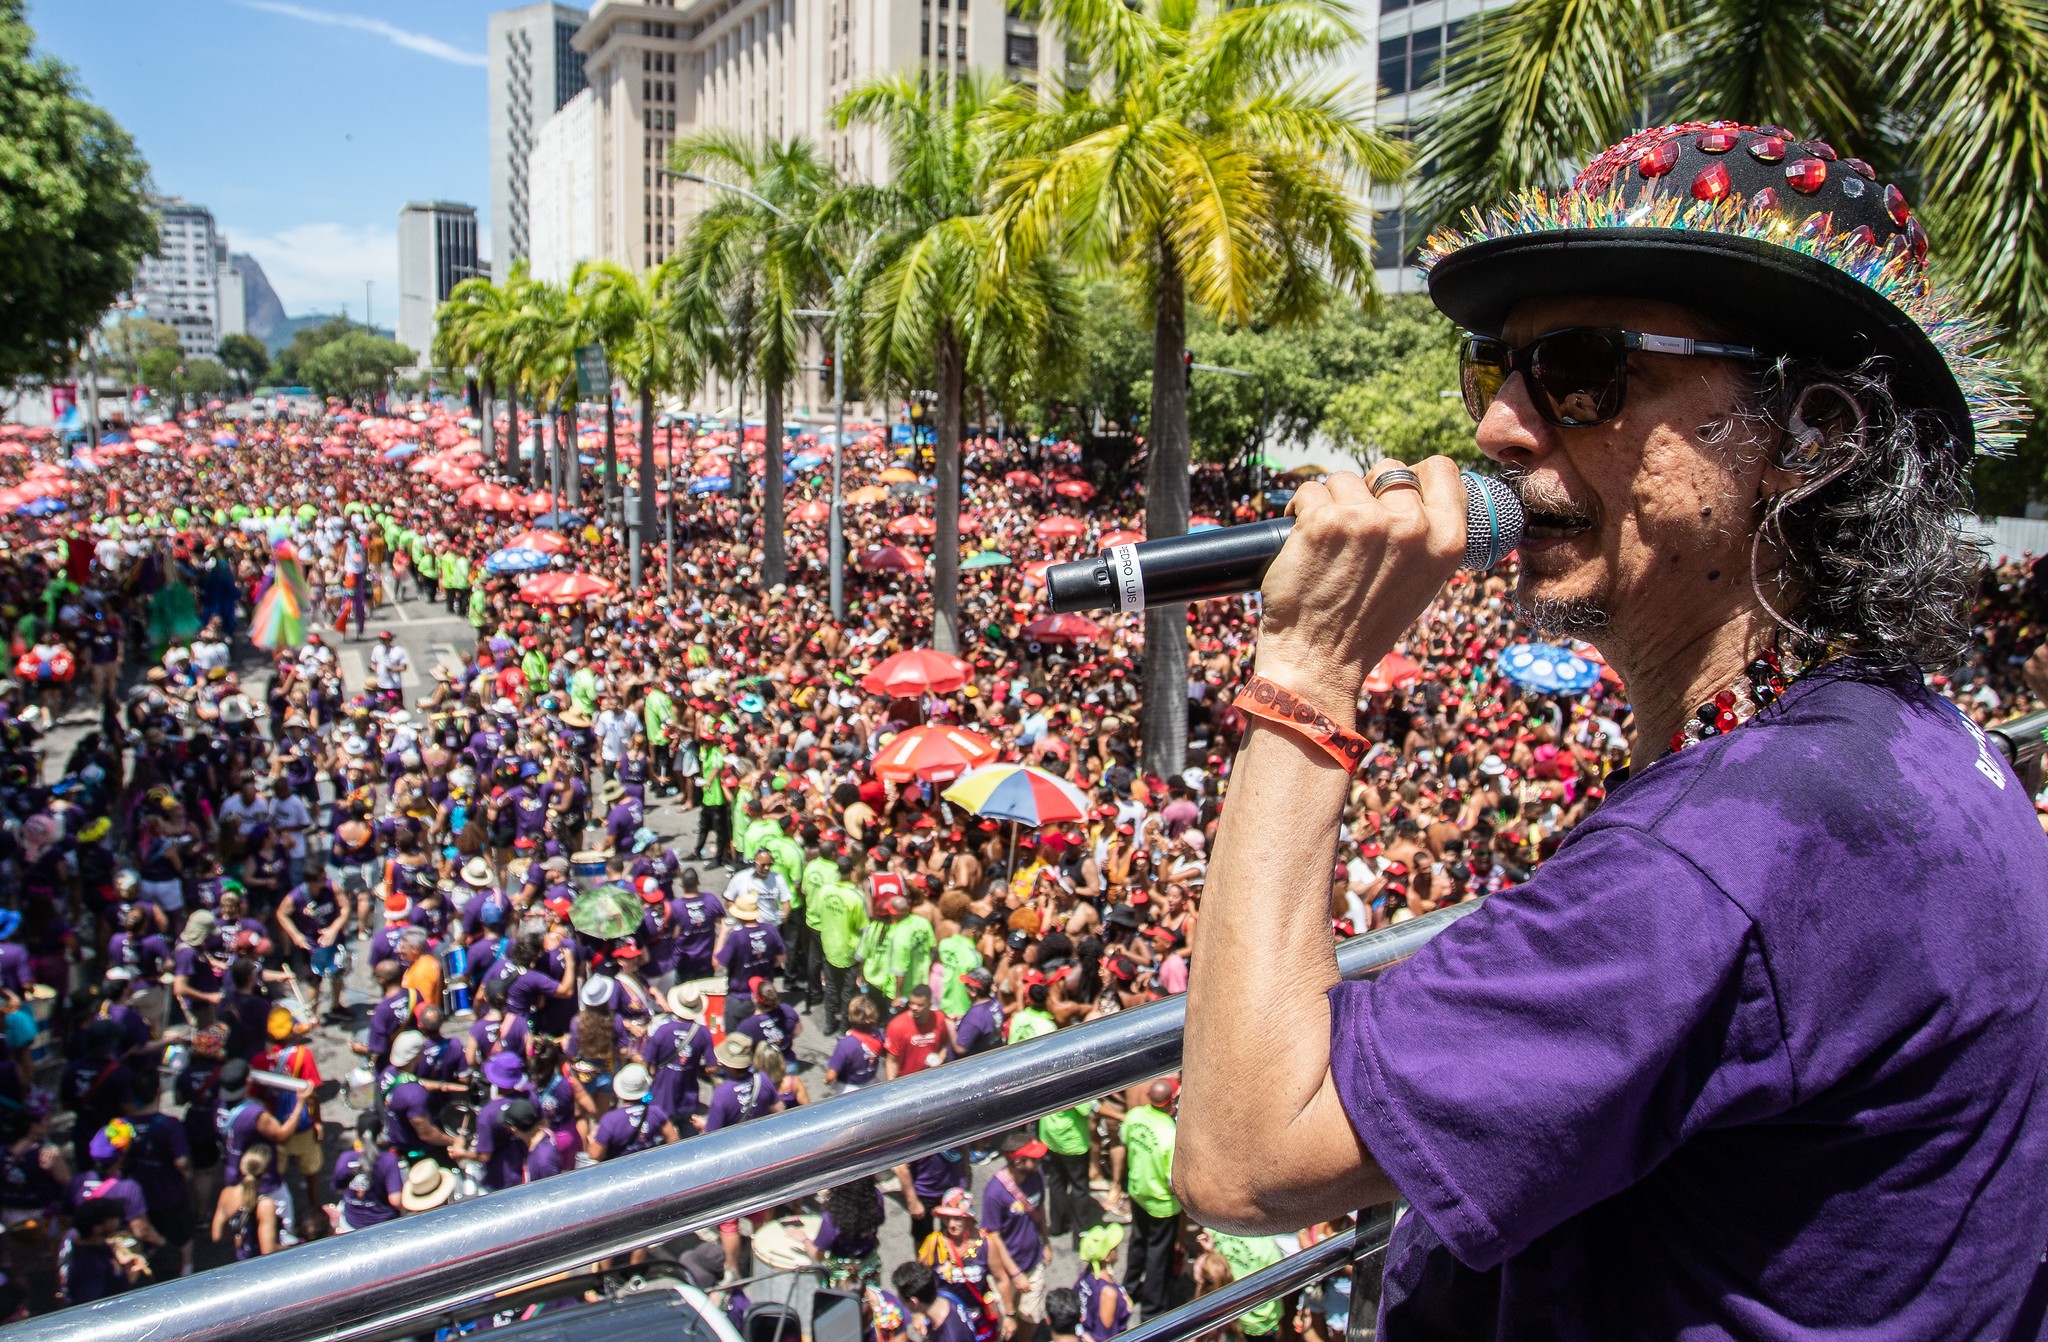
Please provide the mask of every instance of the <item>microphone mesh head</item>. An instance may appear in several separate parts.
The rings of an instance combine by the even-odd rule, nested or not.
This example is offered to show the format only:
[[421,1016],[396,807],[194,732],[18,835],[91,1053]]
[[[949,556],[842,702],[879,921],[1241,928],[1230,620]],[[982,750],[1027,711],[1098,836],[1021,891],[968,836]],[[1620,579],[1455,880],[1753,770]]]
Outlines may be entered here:
[[1489,569],[1513,552],[1523,540],[1525,520],[1517,493],[1502,479],[1466,471],[1462,473],[1467,495],[1467,539],[1463,567],[1476,570]]

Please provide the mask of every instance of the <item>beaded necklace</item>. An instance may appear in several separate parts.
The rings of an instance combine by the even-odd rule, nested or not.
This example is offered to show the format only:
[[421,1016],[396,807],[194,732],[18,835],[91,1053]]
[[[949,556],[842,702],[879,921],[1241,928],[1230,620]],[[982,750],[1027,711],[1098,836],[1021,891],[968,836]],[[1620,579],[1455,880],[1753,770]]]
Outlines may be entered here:
[[1745,668],[1730,685],[1699,705],[1670,739],[1666,754],[1675,753],[1709,738],[1725,734],[1754,718],[1758,712],[1783,696],[1792,684],[1807,674],[1825,658],[1803,658],[1792,651],[1771,646]]

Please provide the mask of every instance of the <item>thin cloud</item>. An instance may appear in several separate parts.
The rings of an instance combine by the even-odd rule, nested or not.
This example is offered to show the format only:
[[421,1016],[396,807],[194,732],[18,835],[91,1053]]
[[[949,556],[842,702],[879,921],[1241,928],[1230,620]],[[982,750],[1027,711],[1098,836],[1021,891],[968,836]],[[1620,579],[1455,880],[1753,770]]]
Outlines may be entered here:
[[379,36],[404,49],[452,64],[484,68],[489,62],[484,54],[464,49],[424,34],[410,31],[372,17],[314,9],[278,0],[238,0],[244,8],[290,17],[317,24],[353,29]]

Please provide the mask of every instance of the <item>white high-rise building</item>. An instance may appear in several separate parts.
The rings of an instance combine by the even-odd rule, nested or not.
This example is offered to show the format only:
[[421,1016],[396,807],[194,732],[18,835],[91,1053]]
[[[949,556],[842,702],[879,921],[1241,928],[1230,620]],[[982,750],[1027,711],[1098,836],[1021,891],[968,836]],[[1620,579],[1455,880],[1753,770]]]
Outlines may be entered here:
[[594,92],[588,88],[569,101],[541,131],[529,159],[529,265],[534,278],[557,283],[565,282],[578,262],[598,258],[596,175],[597,152]]
[[247,316],[247,287],[244,275],[225,256],[225,241],[221,245],[223,259],[216,265],[216,284],[218,299],[218,334],[223,338],[231,334],[247,334],[249,330]]
[[571,42],[588,15],[584,10],[557,3],[538,3],[491,14],[488,23],[488,94],[491,191],[492,257],[501,274],[515,260],[527,257],[530,251],[530,157],[543,127],[585,87],[583,54]]
[[424,364],[430,361],[437,309],[463,280],[484,273],[478,259],[478,225],[474,206],[442,201],[408,203],[400,212],[398,230],[400,296],[396,336],[399,343],[413,350]]
[[228,252],[209,209],[173,197],[154,200],[160,231],[160,249],[156,255],[144,258],[138,267],[133,293],[143,315],[173,327],[188,358],[216,358],[222,328],[219,271],[226,262]]

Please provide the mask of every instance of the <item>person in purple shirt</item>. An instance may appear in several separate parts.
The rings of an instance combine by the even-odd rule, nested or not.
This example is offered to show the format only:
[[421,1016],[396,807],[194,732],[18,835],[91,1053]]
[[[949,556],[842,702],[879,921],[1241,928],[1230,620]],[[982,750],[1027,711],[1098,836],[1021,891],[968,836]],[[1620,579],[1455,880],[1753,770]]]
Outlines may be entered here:
[[653,1077],[652,1102],[678,1122],[688,1122],[702,1107],[700,1092],[702,1078],[713,1068],[711,1031],[700,1022],[705,1000],[695,987],[679,986],[668,993],[667,1004],[674,1017],[655,1027],[644,1042],[642,1056]]
[[363,1229],[395,1219],[400,1215],[399,1198],[403,1185],[403,1166],[381,1137],[381,1128],[374,1114],[366,1113],[358,1118],[355,1144],[337,1158],[331,1182],[340,1199],[340,1214],[336,1226],[337,1232]]
[[602,1115],[592,1130],[587,1149],[593,1160],[604,1161],[680,1140],[680,1134],[667,1113],[648,1101],[652,1080],[644,1064],[630,1063],[619,1069],[613,1080],[613,1092],[618,1104]]
[[116,1121],[94,1134],[90,1141],[92,1168],[74,1177],[67,1191],[66,1204],[74,1216],[85,1203],[97,1200],[108,1202],[121,1208],[123,1227],[146,1246],[159,1247],[163,1241],[149,1222],[146,1196],[141,1186],[123,1171],[123,1157],[135,1134],[124,1119]]
[[476,1148],[484,1163],[484,1186],[491,1191],[514,1186],[524,1181],[523,1171],[527,1154],[525,1142],[515,1137],[505,1118],[506,1106],[515,1101],[530,1103],[523,1098],[528,1088],[524,1065],[519,1057],[504,1051],[493,1055],[483,1066],[484,1079],[492,1087],[492,1096],[478,1114],[476,1122]]
[[871,1084],[879,1073],[884,1050],[883,1038],[877,1032],[879,1013],[871,998],[864,995],[853,998],[847,1009],[848,1027],[828,1059],[825,1075],[826,1082],[835,1083],[839,1094]]
[[372,1059],[373,1065],[381,1065],[388,1060],[392,1039],[413,1025],[414,1007],[411,991],[401,986],[403,969],[396,959],[388,958],[373,962],[373,977],[379,988],[380,999],[370,1012],[365,1041],[355,1049]]
[[747,988],[753,979],[771,977],[781,965],[785,955],[784,944],[775,926],[760,920],[760,915],[750,896],[741,896],[727,912],[737,923],[726,935],[714,957],[714,964],[726,973],[729,982],[726,1019],[734,1025],[753,1013],[753,1002]]
[[863,1176],[829,1190],[818,1229],[810,1242],[811,1257],[828,1263],[827,1286],[842,1287],[880,1279],[879,1241],[886,1215],[886,1205],[873,1176]]
[[697,1121],[702,1131],[709,1132],[775,1112],[780,1106],[775,1085],[767,1075],[753,1068],[754,1042],[744,1035],[729,1035],[717,1045],[716,1056],[722,1070],[706,1111]]
[[508,1102],[501,1115],[514,1140],[525,1148],[522,1169],[523,1182],[530,1183],[562,1172],[563,1164],[558,1145],[543,1123],[540,1112],[533,1102],[522,1097]]
[[[524,936],[511,948],[510,957],[513,963],[522,966],[521,971],[508,985],[506,1001],[507,1011],[526,1017],[530,1025],[539,1025],[544,1006],[553,1001],[567,1002],[573,1013],[574,961],[559,954],[560,934],[551,932],[542,937]],[[551,972],[542,967],[551,955],[557,967]]]
[[795,1062],[795,1040],[801,1029],[801,1021],[796,1010],[781,1000],[779,989],[773,982],[763,982],[754,995],[756,1011],[738,1024],[736,1031],[747,1035],[759,1042],[771,1045],[793,1066]]
[[680,982],[712,976],[715,971],[714,952],[719,927],[726,914],[726,907],[719,895],[699,889],[700,877],[696,867],[684,867],[679,876],[681,892],[671,905],[677,929],[674,972]]
[[924,1323],[921,1342],[975,1342],[976,1336],[970,1309],[952,1288],[941,1283],[931,1267],[919,1261],[909,1261],[898,1265],[890,1280],[905,1303]]
[[57,1268],[60,1303],[69,1306],[84,1305],[128,1290],[143,1267],[141,1258],[115,1246],[111,1237],[123,1233],[120,1208],[110,1201],[89,1203],[60,1244]]
[[[1251,706],[1296,702],[1285,722],[1255,714],[1239,748],[1204,896],[1172,1179],[1191,1217],[1237,1233],[1283,1232],[1402,1196],[1411,1204],[1388,1249],[1378,1336],[1594,1337],[1971,1339],[2009,1336],[2048,1237],[2048,843],[2027,790],[1982,731],[1924,683],[1961,659],[1981,557],[1960,529],[1972,448],[2004,420],[1992,369],[1959,350],[1945,358],[1922,325],[1967,318],[1946,294],[1916,306],[1925,252],[1901,233],[1907,214],[1858,207],[1879,194],[1853,170],[1783,193],[1776,132],[1732,127],[1705,149],[1687,126],[1641,132],[1550,203],[1511,211],[1513,235],[1445,239],[1429,278],[1432,300],[1468,329],[1463,383],[1482,452],[1511,469],[1528,521],[1514,599],[1539,630],[1587,637],[1628,689],[1633,767],[1527,882],[1489,897],[1372,981],[1340,982],[1324,898],[1353,772],[1300,726],[1347,752],[1363,678],[1456,569],[1467,495],[1450,460],[1377,463],[1374,485],[1342,473],[1295,493],[1293,535],[1266,575]],[[1726,164],[1734,209],[1690,214],[1684,230],[1653,221]],[[1896,270],[1883,277],[1832,244],[1865,222]],[[1736,231],[1769,180],[1785,201],[1768,239]]]
[[123,928],[108,939],[106,964],[127,969],[135,979],[155,984],[173,957],[169,940],[150,929],[148,908],[133,904],[126,915]]
[[982,1191],[980,1226],[998,1235],[1020,1274],[1028,1276],[1043,1266],[1048,1258],[1044,1220],[1045,1186],[1039,1164],[1048,1148],[1027,1131],[1007,1134],[1001,1144],[1005,1167],[990,1178]]
[[961,975],[961,981],[973,1002],[953,1029],[953,1044],[955,1057],[964,1057],[987,1051],[1003,1042],[1004,1020],[1000,1003],[992,996],[993,976],[987,968],[978,967]]

